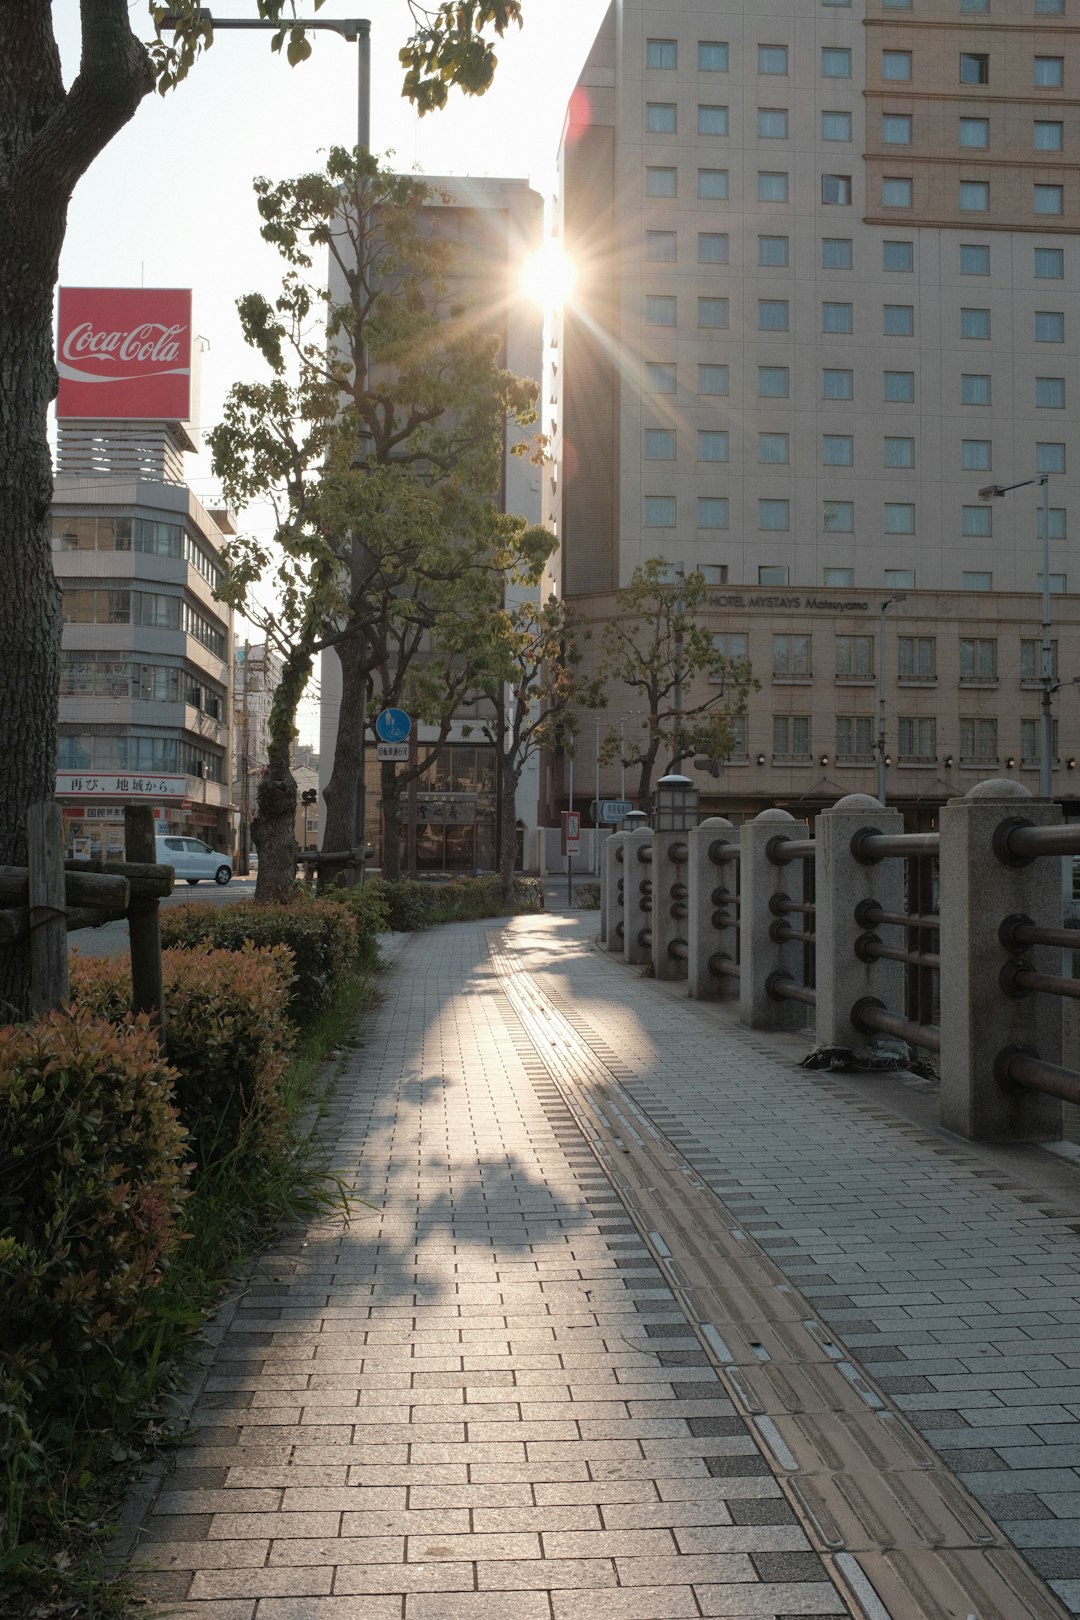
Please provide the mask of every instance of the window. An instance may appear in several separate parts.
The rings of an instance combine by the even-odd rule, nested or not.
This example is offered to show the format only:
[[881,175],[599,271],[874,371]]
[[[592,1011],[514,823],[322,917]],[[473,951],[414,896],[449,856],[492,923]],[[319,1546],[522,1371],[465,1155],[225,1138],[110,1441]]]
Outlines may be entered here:
[[851,269],[853,264],[853,244],[851,239],[823,238],[821,245],[821,268],[838,269]]
[[882,55],[882,78],[887,81],[898,81],[909,82],[912,77],[912,55],[911,51],[895,50],[883,50]]
[[811,636],[807,634],[773,634],[773,673],[780,675],[806,675],[812,672],[811,653]]
[[[1059,573],[1050,573],[1049,578],[1049,593],[1054,594],[1063,594],[1067,588],[1067,575]],[[1043,577],[1041,571],[1036,577],[1040,590]]]
[[789,527],[789,502],[785,499],[762,498],[758,500],[758,527],[763,530],[786,531]]
[[701,529],[724,530],[728,528],[728,502],[726,498],[716,497],[699,497],[697,505],[697,527]]
[[787,236],[769,236],[758,236],[758,262],[760,266],[785,267],[789,265],[789,240]]
[[834,533],[851,533],[854,529],[854,504],[850,501],[827,500],[823,500],[822,517],[822,527],[825,532]]
[[822,437],[822,464],[826,466],[853,466],[853,436],[827,434]]
[[990,9],[990,0],[960,0],[960,12],[973,12],[988,13]]
[[850,112],[836,112],[824,111],[821,115],[821,140],[848,141],[852,140],[852,118]]
[[886,502],[884,506],[884,520],[883,525],[885,534],[913,534],[915,525],[915,509],[913,503],[902,503]]
[[854,635],[838,634],[835,639],[837,676],[871,677],[874,672],[873,652],[874,648],[874,637],[870,635]]
[[912,468],[914,464],[914,439],[909,437],[897,437],[885,436],[884,441],[884,467],[889,468]]
[[850,303],[824,302],[822,306],[822,331],[826,333],[851,333],[853,329],[853,307]]
[[771,109],[759,108],[757,115],[757,131],[759,138],[784,139],[788,138],[788,113],[786,109]]
[[758,366],[758,397],[777,398],[786,398],[789,394],[789,371],[787,367],[779,366]]
[[900,636],[898,640],[898,673],[901,679],[934,678],[936,673],[936,643],[934,637],[922,637]]
[[886,304],[883,308],[883,334],[889,336],[908,336],[914,334],[914,311],[913,306]]
[[699,363],[697,370],[698,394],[714,396],[727,395],[729,388],[729,373],[727,364]]
[[677,193],[677,170],[672,167],[646,167],[646,195],[653,197],[675,197]]
[[698,66],[699,71],[716,72],[726,72],[728,68],[728,44],[723,42],[699,41],[697,50]]
[[802,760],[810,760],[810,716],[776,715],[773,719],[773,753],[775,757]]
[[913,184],[911,178],[895,177],[882,177],[881,203],[883,207],[909,208],[912,206]]
[[886,588],[898,590],[914,589],[915,583],[915,572],[911,569],[885,569],[884,574],[884,583]]
[[729,176],[727,170],[699,169],[697,176],[697,195],[700,200],[727,200],[729,193]]
[[168,595],[139,592],[135,598],[138,609],[136,621],[140,625],[171,629],[180,629],[181,617],[181,603],[180,598]]
[[652,528],[674,528],[676,520],[675,498],[670,497],[646,496],[644,500],[644,526]]
[[959,146],[966,148],[987,148],[989,144],[989,120],[985,118],[961,117],[959,123]]
[[959,60],[959,76],[960,82],[968,84],[987,84],[989,80],[989,56],[984,53],[971,53],[961,52]]
[[677,110],[675,104],[659,103],[648,103],[646,107],[646,131],[650,133],[667,134],[675,134],[677,127]]
[[644,451],[645,459],[654,460],[676,460],[676,438],[675,431],[670,429],[646,429],[644,433]]
[[646,67],[650,69],[675,69],[677,65],[677,41],[669,39],[649,39],[646,44]]
[[1034,0],[1034,14],[1064,15],[1065,7],[1065,0]]
[[713,105],[699,105],[697,109],[697,130],[699,135],[708,136],[726,136],[728,132],[729,117],[727,106]]
[[964,275],[990,275],[990,246],[975,244],[961,244],[959,258],[960,273]]
[[1035,377],[1035,404],[1037,408],[1056,409],[1063,409],[1065,405],[1065,379],[1061,377]]
[[826,399],[839,400],[851,400],[853,396],[853,374],[852,370],[825,368],[822,374],[822,397]]
[[962,452],[961,463],[962,469],[966,471],[988,471],[991,467],[991,441],[983,440],[963,440],[961,447]]
[[721,632],[712,635],[712,645],[714,653],[730,662],[745,662],[748,657],[748,637],[746,633],[734,632]]
[[758,462],[768,464],[787,464],[789,460],[789,436],[785,433],[758,433]]
[[961,374],[961,404],[971,406],[989,406],[991,402],[991,379],[989,374]]
[[1035,248],[1034,253],[1034,274],[1037,279],[1063,279],[1064,271],[1064,250],[1059,248]]
[[789,305],[787,300],[778,300],[758,299],[758,329],[764,331],[787,331],[789,327]]
[[883,270],[897,272],[911,272],[913,268],[913,241],[897,241],[883,241]]
[[850,49],[844,48],[824,47],[821,51],[821,73],[823,77],[850,79],[852,75],[852,57]]
[[1035,311],[1034,334],[1036,341],[1045,342],[1064,342],[1064,313],[1060,311]]
[[887,115],[882,115],[882,143],[904,145],[911,144],[912,138],[912,119],[910,115]]
[[850,205],[852,200],[851,176],[831,174],[822,174],[822,202],[826,205]]
[[673,394],[676,390],[676,367],[673,363],[646,362],[644,367],[645,377],[645,388],[647,392],[659,394]]
[[699,263],[714,264],[727,264],[729,259],[729,239],[726,233],[699,232],[697,239],[697,255]]
[[1035,120],[1033,127],[1033,149],[1039,151],[1063,151],[1063,123],[1059,121]]
[[762,201],[783,202],[788,201],[788,182],[789,178],[787,172],[777,172],[759,171],[757,177],[757,198]]
[[[1020,680],[1035,680],[1040,678],[1041,662],[1041,641],[1033,639],[1022,639],[1020,645]],[[1056,680],[1058,676],[1058,643],[1054,639],[1051,643],[1051,673]]]
[[1035,213],[1046,215],[1060,215],[1063,211],[1063,187],[1059,185],[1035,184],[1033,188],[1033,209]]
[[727,431],[699,430],[697,437],[698,460],[711,463],[728,462],[728,435]]
[[873,754],[875,746],[873,717],[868,716],[836,716],[836,756],[841,759],[852,759]]
[[823,584],[830,588],[850,588],[854,586],[854,569],[849,567],[824,567],[823,572]]
[[788,71],[788,48],[783,45],[763,45],[759,44],[757,50],[757,66],[759,74],[774,75],[786,75]]
[[962,339],[990,339],[990,310],[983,308],[962,308],[960,312],[960,335]]
[[914,373],[907,371],[885,371],[883,375],[883,397],[886,402],[914,402]]
[[978,591],[982,592],[991,591],[993,587],[991,573],[987,571],[964,571],[961,577],[961,588],[966,591]]
[[960,678],[965,681],[997,681],[997,640],[992,638],[960,638]]
[[906,10],[910,11],[912,8],[912,0],[882,0],[882,9]]
[[961,211],[988,211],[990,204],[990,188],[988,182],[962,181],[959,188],[959,207]]
[[674,327],[677,323],[677,300],[673,295],[645,295],[645,324]]
[[1036,87],[1057,88],[1063,87],[1063,78],[1064,58],[1059,56],[1035,56],[1033,82]]
[[901,760],[910,762],[933,761],[936,757],[936,723],[933,718],[900,716],[898,723],[899,756]]
[[759,565],[757,572],[758,584],[764,586],[786,586],[788,582],[788,568],[784,565]]
[[674,262],[677,258],[677,232],[671,231],[647,230],[645,238],[645,259],[650,262]]
[[989,538],[992,534],[992,508],[989,504],[981,505],[965,505],[962,509],[962,533],[965,537],[980,538]]
[[1066,539],[1066,509],[1051,507],[1049,512],[1050,524],[1050,539]]
[[1040,473],[1065,473],[1065,444],[1061,442],[1036,442],[1036,471]]
[[997,726],[996,719],[960,717],[960,754],[962,762],[975,763],[995,763],[998,757]]
[[699,328],[727,328],[729,317],[728,298],[699,297],[697,303]]
[[727,565],[701,563],[697,569],[706,585],[713,586],[723,585],[727,583],[728,573]]

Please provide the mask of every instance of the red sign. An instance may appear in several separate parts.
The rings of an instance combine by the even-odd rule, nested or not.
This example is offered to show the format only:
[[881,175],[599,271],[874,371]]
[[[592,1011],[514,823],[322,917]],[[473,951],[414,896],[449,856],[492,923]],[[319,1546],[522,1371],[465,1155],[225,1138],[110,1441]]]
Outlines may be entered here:
[[576,854],[580,852],[580,812],[574,811],[562,811],[561,816],[562,838],[562,854]]
[[182,422],[191,419],[191,291],[179,289],[60,288],[56,360],[60,379],[56,414],[61,418],[116,418]]

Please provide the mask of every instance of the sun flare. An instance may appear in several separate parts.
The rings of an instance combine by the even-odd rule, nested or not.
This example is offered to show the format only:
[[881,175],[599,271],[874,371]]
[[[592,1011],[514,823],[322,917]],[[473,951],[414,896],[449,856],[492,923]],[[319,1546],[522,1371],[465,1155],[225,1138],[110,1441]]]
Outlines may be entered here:
[[566,303],[572,294],[575,278],[573,265],[558,243],[550,242],[527,260],[522,270],[522,288],[527,297],[546,308],[556,308]]

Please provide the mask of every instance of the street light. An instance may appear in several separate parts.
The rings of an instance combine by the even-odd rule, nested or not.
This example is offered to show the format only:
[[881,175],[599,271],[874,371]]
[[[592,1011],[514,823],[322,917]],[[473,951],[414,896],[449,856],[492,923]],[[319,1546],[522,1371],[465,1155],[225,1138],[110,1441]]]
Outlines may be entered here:
[[907,599],[907,593],[898,593],[883,600],[880,606],[880,626],[878,646],[878,700],[879,716],[877,750],[877,799],[883,806],[886,802],[887,785],[886,780],[886,766],[891,762],[885,757],[886,739],[885,725],[886,703],[885,680],[885,614],[889,606]]
[[1042,485],[1042,610],[1040,676],[1042,691],[1040,721],[1040,796],[1047,799],[1052,797],[1053,728],[1052,717],[1052,695],[1058,684],[1053,680],[1050,612],[1050,529],[1049,474],[1044,473],[1009,485],[992,484],[979,489],[980,500],[999,498],[1014,490],[1033,485]]

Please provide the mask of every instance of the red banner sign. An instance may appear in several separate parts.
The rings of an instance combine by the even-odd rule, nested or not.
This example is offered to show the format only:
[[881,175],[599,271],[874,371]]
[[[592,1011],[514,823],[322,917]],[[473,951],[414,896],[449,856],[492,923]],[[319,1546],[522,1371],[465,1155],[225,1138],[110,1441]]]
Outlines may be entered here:
[[60,288],[57,340],[57,364],[60,380],[56,414],[61,418],[116,418],[181,422],[191,419],[191,291],[183,289]]

